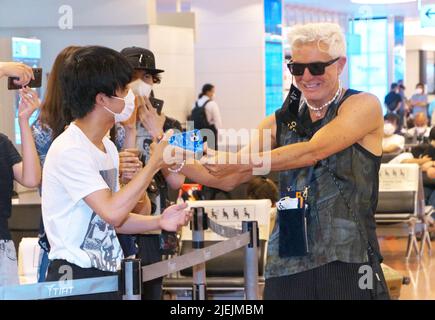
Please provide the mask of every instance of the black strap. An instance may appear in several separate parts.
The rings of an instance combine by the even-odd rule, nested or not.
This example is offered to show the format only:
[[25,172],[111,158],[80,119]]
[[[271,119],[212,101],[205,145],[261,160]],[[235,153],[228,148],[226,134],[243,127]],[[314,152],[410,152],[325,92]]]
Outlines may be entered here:
[[[202,108],[203,108],[211,101],[213,100],[210,99],[206,101],[201,107]],[[198,108],[200,108],[199,104],[198,106],[198,101],[195,102],[195,107]]]

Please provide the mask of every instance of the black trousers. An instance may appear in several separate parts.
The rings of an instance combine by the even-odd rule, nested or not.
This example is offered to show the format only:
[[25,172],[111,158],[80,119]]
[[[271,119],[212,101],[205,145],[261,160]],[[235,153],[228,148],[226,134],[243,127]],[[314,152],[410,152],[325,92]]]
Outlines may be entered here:
[[[138,252],[138,256],[141,260],[142,266],[149,265],[163,260],[160,251],[159,235],[137,235],[137,242],[139,250]],[[163,278],[158,278],[147,282],[143,282],[142,287],[142,300],[162,300],[162,286]]]
[[371,290],[359,288],[359,281],[363,275],[358,273],[359,269],[363,264],[347,263],[336,261],[314,269],[292,275],[277,277],[266,279],[264,293],[264,300],[368,300],[372,299],[372,295]]
[[[94,278],[117,275],[117,272],[109,272],[103,271],[93,268],[82,268],[65,260],[52,260],[49,265],[46,279],[45,282],[57,281],[61,280],[61,277],[65,275],[65,266],[69,267],[71,272],[72,280],[91,278]],[[121,296],[116,292],[112,292],[108,293],[94,294],[88,295],[74,296],[62,298],[54,299],[52,300],[121,300]]]

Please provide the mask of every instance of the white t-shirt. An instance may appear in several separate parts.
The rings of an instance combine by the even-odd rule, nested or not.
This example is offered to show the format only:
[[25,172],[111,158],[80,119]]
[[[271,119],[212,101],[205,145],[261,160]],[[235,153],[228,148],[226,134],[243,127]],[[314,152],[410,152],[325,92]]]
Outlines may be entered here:
[[383,137],[382,144],[382,148],[384,149],[388,146],[392,145],[396,145],[401,149],[399,150],[403,150],[405,145],[405,137],[397,134],[393,134],[392,136],[388,137]]
[[100,270],[114,272],[119,268],[123,255],[114,227],[108,224],[89,207],[83,199],[93,192],[104,189],[109,189],[115,192],[119,190],[118,172],[119,164],[118,152],[115,146],[106,136],[103,140],[106,153],[97,148],[73,122],[53,143],[47,155],[43,172],[42,195],[42,212],[45,229],[51,248],[49,255],[49,260],[62,259],[83,268],[96,268]]
[[431,129],[430,127],[422,128],[421,128],[414,127],[408,130],[407,129],[407,134],[411,136],[413,136],[417,133],[418,136],[429,137]]
[[[222,123],[220,111],[218,106],[216,102],[212,100],[206,104],[205,109],[207,120],[210,124],[215,126],[217,130],[221,129],[222,127]],[[199,107],[205,106],[203,105],[210,99],[209,97],[204,95],[203,97],[197,100],[193,107],[193,109],[197,103]]]

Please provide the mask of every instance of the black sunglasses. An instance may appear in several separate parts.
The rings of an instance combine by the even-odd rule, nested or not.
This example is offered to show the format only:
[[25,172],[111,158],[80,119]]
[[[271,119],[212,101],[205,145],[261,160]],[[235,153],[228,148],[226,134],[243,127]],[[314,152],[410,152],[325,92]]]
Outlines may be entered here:
[[305,73],[305,68],[308,68],[310,73],[314,76],[323,75],[325,72],[325,68],[339,60],[340,57],[334,59],[327,62],[316,62],[304,64],[305,63],[299,63],[291,62],[287,65],[292,75],[297,76],[301,76]]

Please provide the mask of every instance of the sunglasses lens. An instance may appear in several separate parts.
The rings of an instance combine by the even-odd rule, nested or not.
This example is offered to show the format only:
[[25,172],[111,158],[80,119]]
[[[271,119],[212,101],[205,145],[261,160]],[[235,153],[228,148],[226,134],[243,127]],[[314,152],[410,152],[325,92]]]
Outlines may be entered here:
[[312,63],[308,65],[308,66],[310,73],[314,76],[323,75],[325,72],[325,64],[323,63]]
[[289,69],[292,75],[296,76],[300,76],[303,75],[305,69],[305,65],[304,64],[300,64],[294,63],[293,64],[289,64]]

